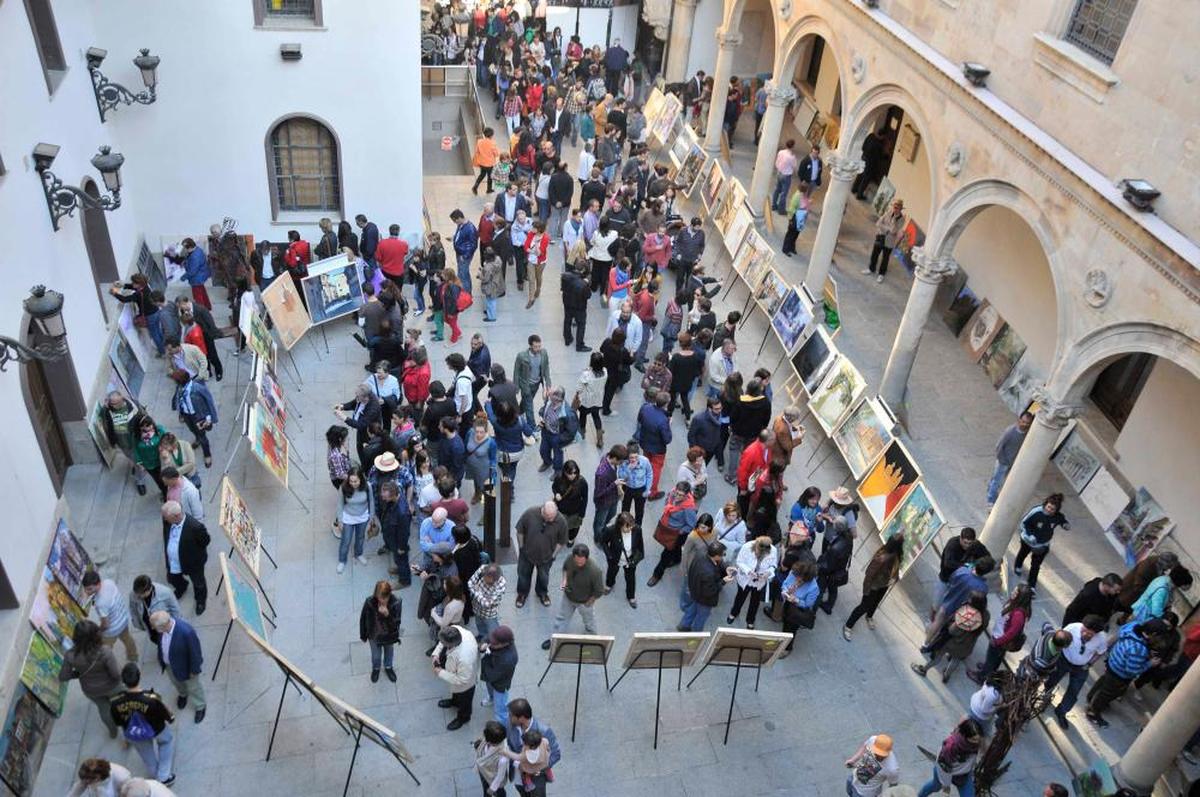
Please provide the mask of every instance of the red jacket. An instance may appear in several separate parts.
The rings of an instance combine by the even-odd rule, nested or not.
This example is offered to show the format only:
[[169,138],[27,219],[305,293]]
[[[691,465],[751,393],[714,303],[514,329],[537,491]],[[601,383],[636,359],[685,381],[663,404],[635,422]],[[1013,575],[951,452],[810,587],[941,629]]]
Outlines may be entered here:
[[769,448],[759,440],[755,440],[745,448],[738,466],[737,475],[737,484],[740,492],[748,491],[750,477],[756,470],[767,467],[769,460]]
[[403,380],[403,392],[407,400],[413,404],[423,403],[428,399],[431,371],[429,362],[417,367],[414,362],[410,361],[405,364]]
[[376,250],[376,259],[383,273],[391,277],[399,277],[404,274],[405,266],[405,259],[408,255],[409,245],[404,239],[388,237],[379,241]]
[[[532,231],[527,234],[524,246],[526,253],[529,254],[529,262],[532,264],[546,264],[547,253],[550,236],[548,233],[539,233]],[[536,254],[532,251],[535,239],[539,235],[541,236],[540,243],[536,247]]]
[[312,259],[310,246],[307,241],[299,240],[290,244],[285,252],[284,261],[286,267],[300,276],[307,276],[307,267]]
[[192,324],[184,334],[182,342],[191,344],[197,347],[206,357],[209,356],[201,327],[197,324]]
[[479,244],[480,249],[491,244],[494,238],[495,230],[495,226],[493,221],[494,215],[490,218],[486,213],[480,217],[477,227]]
[[655,298],[647,288],[632,294],[631,299],[634,311],[638,317],[644,324],[655,321]]

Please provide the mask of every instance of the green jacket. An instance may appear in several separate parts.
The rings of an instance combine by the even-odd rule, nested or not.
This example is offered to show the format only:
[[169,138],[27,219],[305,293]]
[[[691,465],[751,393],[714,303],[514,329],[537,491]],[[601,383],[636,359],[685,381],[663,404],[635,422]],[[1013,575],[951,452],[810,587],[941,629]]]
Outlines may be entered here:
[[532,363],[533,356],[528,348],[519,353],[516,357],[513,372],[513,381],[522,392],[532,392],[540,385],[551,386],[550,373],[550,367],[548,354],[544,349],[539,353],[540,365],[540,380],[536,382],[531,381]]
[[135,430],[135,442],[134,449],[135,459],[138,464],[150,470],[157,470],[161,464],[158,448],[162,437],[165,433],[165,429],[160,425],[156,425],[155,435],[148,441],[143,440]]

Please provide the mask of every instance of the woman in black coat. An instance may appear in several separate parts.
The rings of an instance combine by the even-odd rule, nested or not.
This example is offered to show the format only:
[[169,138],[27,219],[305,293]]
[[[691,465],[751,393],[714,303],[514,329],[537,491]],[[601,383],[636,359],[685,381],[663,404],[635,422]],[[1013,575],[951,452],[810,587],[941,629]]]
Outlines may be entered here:
[[588,507],[589,484],[581,474],[579,466],[575,460],[566,460],[558,477],[552,481],[552,491],[560,513],[564,516],[567,522],[568,544],[573,544],[581,526]]
[[625,332],[619,328],[614,330],[611,336],[603,341],[600,347],[600,352],[603,356],[607,375],[603,393],[602,414],[607,416],[612,414],[611,405],[614,396],[631,377],[633,360],[632,355],[625,346]]
[[822,551],[817,563],[818,571],[818,585],[825,600],[818,605],[827,614],[831,614],[837,597],[837,589],[848,582],[848,571],[853,552],[853,535],[843,517],[834,519],[826,531]]
[[618,570],[623,564],[624,572],[626,597],[631,607],[637,608],[637,602],[635,597],[637,564],[645,558],[643,534],[632,513],[622,511],[605,530],[604,539],[600,544],[604,551],[607,561],[607,568],[605,582],[605,595],[610,592],[615,583]]
[[381,663],[388,679],[393,683],[398,680],[393,667],[394,646],[399,643],[399,629],[401,613],[401,601],[393,594],[390,582],[386,580],[381,580],[376,583],[373,595],[365,600],[360,615],[360,639],[370,645],[372,668],[370,677],[372,682],[378,682]]

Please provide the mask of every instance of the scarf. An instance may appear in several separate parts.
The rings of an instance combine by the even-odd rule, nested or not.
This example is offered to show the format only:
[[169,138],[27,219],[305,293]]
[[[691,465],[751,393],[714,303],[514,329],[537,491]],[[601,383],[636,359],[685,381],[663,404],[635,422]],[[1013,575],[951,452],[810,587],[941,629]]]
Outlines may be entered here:
[[562,418],[561,410],[563,405],[563,400],[551,397],[548,401],[543,410],[543,418],[547,431],[552,434],[558,434],[560,429]]

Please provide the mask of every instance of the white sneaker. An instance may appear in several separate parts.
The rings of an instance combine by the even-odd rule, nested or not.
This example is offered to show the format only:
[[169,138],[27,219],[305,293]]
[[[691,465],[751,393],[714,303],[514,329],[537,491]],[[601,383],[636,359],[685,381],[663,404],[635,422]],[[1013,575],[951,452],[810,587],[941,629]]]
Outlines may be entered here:
[[876,283],[881,285],[884,281],[884,275],[880,275],[876,277]]
[[336,572],[339,574],[343,573],[345,569],[345,562],[339,562],[336,568]]
[[863,275],[869,275],[873,273],[869,268],[864,268],[859,272]]
[[356,561],[361,565],[368,566],[368,561],[364,556],[360,555],[355,557]]

